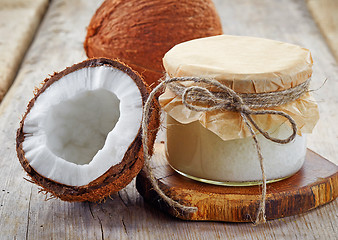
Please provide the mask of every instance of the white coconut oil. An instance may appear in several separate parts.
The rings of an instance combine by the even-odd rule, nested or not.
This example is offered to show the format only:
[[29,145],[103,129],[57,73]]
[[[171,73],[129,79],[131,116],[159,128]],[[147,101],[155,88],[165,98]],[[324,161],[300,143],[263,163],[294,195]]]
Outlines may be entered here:
[[[167,128],[166,155],[169,163],[176,171],[185,176],[199,181],[222,185],[251,185],[258,184],[262,179],[262,174],[256,148],[252,137],[224,141],[214,133],[202,126],[198,121],[187,124],[181,124],[168,115],[167,118]],[[302,166],[305,160],[306,148],[306,136],[301,136],[297,135],[293,141],[287,144],[278,144],[266,139],[260,134],[256,135],[261,148],[264,160],[264,167],[267,180],[271,182],[280,180],[290,176],[297,172]],[[287,138],[292,131],[287,124],[284,124],[270,133],[273,137],[281,139]]]

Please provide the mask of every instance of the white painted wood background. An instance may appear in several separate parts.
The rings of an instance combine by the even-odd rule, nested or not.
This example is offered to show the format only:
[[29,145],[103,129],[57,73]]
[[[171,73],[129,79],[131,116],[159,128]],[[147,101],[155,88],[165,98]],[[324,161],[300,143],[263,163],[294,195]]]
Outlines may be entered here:
[[[264,225],[260,225],[211,222],[191,222],[175,219],[146,204],[136,190],[134,181],[125,188],[103,203],[69,203],[54,199],[46,201],[44,194],[39,194],[36,186],[24,180],[25,174],[17,160],[15,148],[15,136],[20,120],[28,102],[33,96],[33,89],[46,77],[51,74],[86,58],[82,45],[90,18],[102,1],[74,0],[52,0],[41,24],[19,70],[14,84],[0,106],[0,239],[169,239],[338,239],[338,205],[336,201],[304,214],[271,221]],[[215,0],[226,34],[258,36],[299,44],[311,50],[315,61],[312,88],[318,88],[327,77],[327,82],[322,88],[314,93],[320,105],[321,119],[313,134],[309,138],[308,147],[337,164],[338,164],[338,83],[338,67],[327,45],[309,13],[304,0],[235,0]]]

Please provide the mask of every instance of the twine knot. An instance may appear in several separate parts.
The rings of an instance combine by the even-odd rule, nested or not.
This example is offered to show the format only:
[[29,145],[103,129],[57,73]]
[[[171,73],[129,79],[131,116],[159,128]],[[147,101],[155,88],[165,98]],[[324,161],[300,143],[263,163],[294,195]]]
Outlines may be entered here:
[[[254,129],[255,129],[267,139],[274,142],[282,144],[286,144],[292,141],[295,137],[297,133],[297,127],[296,123],[291,116],[281,111],[259,109],[277,106],[293,101],[297,99],[308,90],[310,79],[301,84],[289,89],[277,92],[252,94],[244,93],[236,93],[235,91],[215,80],[196,77],[184,77],[170,78],[168,77],[154,88],[150,94],[145,105],[143,123],[142,121],[144,155],[145,161],[145,170],[156,192],[171,206],[179,209],[183,211],[192,212],[197,211],[196,207],[185,206],[177,202],[165,195],[158,185],[157,181],[153,176],[149,162],[150,158],[148,148],[147,126],[149,121],[149,114],[151,103],[155,95],[163,86],[167,86],[174,93],[182,98],[182,102],[189,110],[200,112],[223,110],[232,111],[240,113],[250,132],[253,138],[257,152],[260,164],[262,176],[262,195],[256,218],[255,225],[265,221],[266,177],[263,162],[263,158],[259,144]],[[258,126],[256,122],[252,119],[251,115],[265,115],[268,114],[279,115],[284,118],[289,122],[292,129],[292,134],[285,139],[281,139],[272,137],[265,131]],[[194,82],[202,86],[193,86],[187,87],[182,84],[184,82]],[[203,86],[216,87],[218,91],[212,91]]]
[[[243,102],[241,98],[239,98],[231,92],[230,99],[226,99],[218,97],[218,96],[205,88],[197,86],[192,86],[185,89],[182,95],[182,100],[183,104],[191,110],[198,111],[211,111],[221,109],[230,110],[228,111],[246,112],[250,110]],[[178,88],[172,87],[173,83],[168,85],[171,90],[180,96],[181,92]],[[202,106],[206,102],[212,103],[213,107],[201,108],[195,106],[201,104]],[[177,87],[183,87],[181,84]]]

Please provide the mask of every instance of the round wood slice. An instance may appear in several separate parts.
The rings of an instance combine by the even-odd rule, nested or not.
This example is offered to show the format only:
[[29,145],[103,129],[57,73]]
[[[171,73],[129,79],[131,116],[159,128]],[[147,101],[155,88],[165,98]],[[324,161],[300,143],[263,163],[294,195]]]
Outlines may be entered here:
[[[254,222],[261,197],[261,186],[239,187],[232,187],[211,185],[191,180],[175,172],[168,164],[165,158],[164,149],[164,144],[157,144],[155,147],[155,153],[152,159],[153,171],[155,176],[158,180],[161,188],[167,195],[185,205],[198,207],[198,211],[194,213],[187,213],[179,211],[167,205],[155,192],[146,176],[144,171],[141,171],[136,180],[136,185],[139,192],[147,202],[156,206],[168,213],[176,217],[187,220],[204,220],[238,222]],[[338,194],[338,167],[334,164],[308,149],[304,165],[300,171],[288,179],[273,183],[267,184],[266,211],[266,218],[269,220],[303,213],[334,200]]]

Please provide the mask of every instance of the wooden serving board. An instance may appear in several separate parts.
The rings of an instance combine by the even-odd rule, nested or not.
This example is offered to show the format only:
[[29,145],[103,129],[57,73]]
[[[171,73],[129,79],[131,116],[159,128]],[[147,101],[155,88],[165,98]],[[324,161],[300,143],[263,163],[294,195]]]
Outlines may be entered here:
[[[170,207],[162,201],[152,187],[146,176],[144,171],[141,171],[136,180],[136,185],[139,192],[147,202],[156,206],[174,216],[186,220],[204,220],[238,222],[254,222],[261,197],[261,186],[239,187],[233,187],[219,186],[202,183],[184,177],[172,170],[165,159],[164,148],[163,144],[157,144],[155,147],[155,153],[152,159],[153,165],[153,171],[159,182],[161,188],[167,195],[183,204],[197,207],[198,211],[194,213],[184,213]],[[332,201],[338,196],[338,167],[309,149],[308,149],[304,165],[298,173],[287,179],[267,185],[266,210],[266,218],[269,220],[303,213]]]

